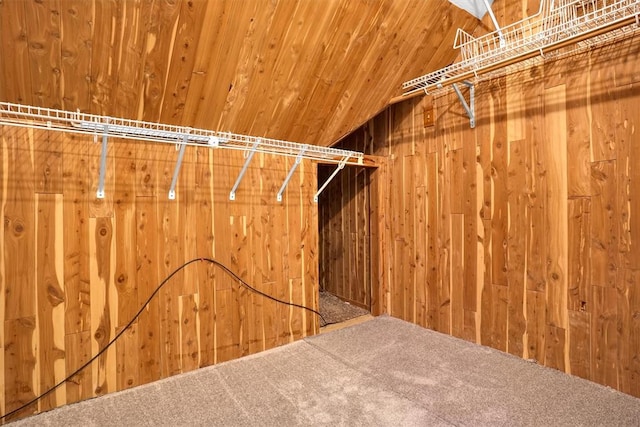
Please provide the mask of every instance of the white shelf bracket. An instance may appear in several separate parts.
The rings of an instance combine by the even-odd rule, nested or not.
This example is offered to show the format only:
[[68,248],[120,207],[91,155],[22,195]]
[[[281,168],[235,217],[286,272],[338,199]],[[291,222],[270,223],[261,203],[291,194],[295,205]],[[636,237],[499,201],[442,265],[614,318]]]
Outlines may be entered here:
[[239,186],[242,179],[245,174],[248,167],[260,143],[260,140],[257,140],[253,145],[247,157],[238,177],[237,178],[228,198],[234,202],[237,189]]
[[469,103],[467,103],[456,83],[452,84],[453,87],[459,99],[469,118],[470,122],[470,127],[475,129],[475,91],[474,86],[471,82],[467,81],[463,81],[464,84],[469,87],[469,96],[470,98]]
[[304,145],[297,156],[293,165],[289,171],[288,174],[279,191],[277,194],[277,201],[282,203],[282,195],[288,184],[293,174],[302,160],[303,155],[306,150],[308,146]]
[[504,36],[501,28],[499,25],[490,5],[489,6],[488,0],[483,0],[484,4],[492,22],[497,32],[499,39],[499,44],[501,48],[506,46],[504,45],[506,45]]
[[319,199],[319,196],[338,173],[338,172],[344,168],[346,163],[348,160],[347,156],[339,162],[338,166],[334,171],[327,179],[324,183],[319,189],[314,196],[314,202],[317,203]]
[[96,199],[104,199],[105,195],[104,187],[105,185],[106,163],[107,159],[107,151],[108,131],[108,127],[106,123],[103,130],[102,143],[99,175],[98,186],[96,194]]
[[175,190],[177,183],[178,178],[187,144],[187,135],[183,136],[183,141],[180,145],[178,157],[174,171],[169,192],[168,193],[168,200],[175,200],[176,196]]

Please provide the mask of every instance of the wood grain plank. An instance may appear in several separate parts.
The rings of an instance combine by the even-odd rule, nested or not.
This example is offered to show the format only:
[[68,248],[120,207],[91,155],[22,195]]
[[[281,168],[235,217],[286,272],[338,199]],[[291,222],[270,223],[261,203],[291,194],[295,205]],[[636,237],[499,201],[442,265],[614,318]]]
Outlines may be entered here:
[[593,285],[615,287],[617,279],[616,274],[618,259],[618,234],[619,228],[617,217],[616,165],[616,161],[594,162],[591,168],[591,178],[593,195],[591,199],[591,227],[590,231],[591,247],[591,281]]
[[198,368],[200,365],[199,354],[200,356],[198,334],[198,294],[184,295],[179,297],[180,327],[180,341],[181,347],[180,352],[182,372],[187,372]]
[[90,107],[92,40],[92,21],[94,1],[80,0],[66,0],[62,3],[60,20],[62,34],[61,41],[61,62],[60,75],[62,100],[61,105],[62,109],[69,111],[87,111]]
[[[63,229],[64,249],[64,286],[66,311],[65,318],[65,333],[72,334],[90,331],[90,284],[89,239],[89,208],[88,195],[90,187],[87,146],[89,142],[89,137],[68,134],[64,134],[63,148],[65,153],[63,167],[63,177],[64,205],[63,209],[64,225]],[[85,349],[77,347],[83,345],[91,346],[89,341],[78,335],[71,340],[78,352],[90,354],[90,347]],[[76,394],[78,400],[81,396],[88,397],[83,389]]]
[[136,229],[136,261],[137,307],[147,304],[137,321],[138,329],[138,361],[139,365],[138,380],[140,384],[144,384],[161,379],[161,364],[160,305],[159,298],[155,297],[147,303],[148,300],[159,285],[159,275],[160,261],[158,257],[159,244],[158,239],[158,211],[157,200],[152,197],[145,197],[137,196],[135,201],[136,205],[135,213]]
[[464,285],[464,216],[460,214],[451,214],[451,262],[450,266],[451,294],[451,335],[461,338],[463,336],[464,324],[464,309],[463,305]]
[[437,233],[439,220],[437,208],[438,204],[438,183],[437,179],[438,167],[438,153],[429,153],[427,157],[426,171],[427,175],[427,279],[427,299],[428,303],[427,318],[427,327],[433,329],[438,330],[439,313],[438,300],[438,273],[439,257]]
[[[63,249],[62,229],[63,217],[62,195],[36,194],[36,265],[37,313],[39,388],[40,392],[48,390],[65,378],[64,358],[65,354],[64,326],[65,308],[65,295],[62,287]],[[65,388],[59,388],[55,393],[51,393],[39,402],[40,411],[48,410],[66,403]]]
[[[135,206],[136,194],[135,190],[136,164],[136,156],[135,145],[131,144],[124,145],[121,140],[114,142],[117,154],[114,158],[115,168],[118,172],[118,177],[113,196],[114,204],[114,218],[115,224],[114,237],[117,249],[115,256],[115,268],[114,272],[118,312],[115,322],[116,328],[122,327],[132,319],[139,309],[137,277],[135,273],[137,265],[136,253],[138,249],[136,238],[138,234],[136,227],[136,211]],[[128,341],[133,341],[135,337],[131,336]]]
[[[33,388],[36,383],[34,376],[37,363],[37,356],[34,350],[34,344],[36,325],[35,316],[23,318],[5,320],[4,325],[4,335],[5,339],[4,354],[4,384],[5,408],[7,412],[14,410],[35,398],[38,390]],[[38,406],[37,402],[7,418],[8,421],[23,417],[38,412]]]
[[35,183],[35,191],[41,193],[63,193],[63,188],[62,175],[63,163],[62,152],[64,135],[59,132],[37,131],[36,143],[34,148],[35,156],[35,165],[34,170],[36,182]]
[[615,50],[607,49],[597,49],[591,52],[589,77],[592,82],[598,82],[598,86],[592,85],[590,92],[590,98],[589,102],[591,115],[591,161],[601,161],[616,159],[616,122],[615,118],[619,107],[615,94],[615,68],[610,66],[609,63],[615,55]]
[[560,338],[560,329],[566,329],[567,321],[566,305],[567,301],[568,247],[567,174],[566,110],[561,106],[565,105],[565,85],[559,85],[544,91],[546,145],[545,143],[546,183],[546,223],[548,255],[547,268],[547,324],[558,329],[547,329],[548,333],[554,332],[554,343],[547,342],[547,360],[554,361],[554,366],[558,366],[559,356],[548,354],[553,350],[560,350],[558,346],[565,341]]
[[591,226],[590,221],[591,200],[588,198],[568,199],[568,213],[569,217],[568,228],[568,261],[568,309],[574,311],[589,312],[591,309],[590,305],[591,283],[590,265],[591,259],[591,245],[590,230]]
[[545,366],[553,368],[561,371],[565,371],[565,361],[566,333],[565,329],[548,324],[547,323],[546,330],[545,343],[546,347],[545,354],[545,360],[544,362]]
[[4,208],[5,246],[4,252],[5,272],[5,320],[28,318],[36,315],[35,264],[35,219],[33,150],[34,144],[34,131],[17,128],[10,130],[5,130],[2,135],[7,157],[7,172],[9,177],[20,177],[19,181],[11,179],[6,188],[6,204]]
[[28,5],[24,2],[26,31],[28,39],[29,67],[31,78],[34,104],[55,108],[61,108],[62,91],[61,84],[61,34],[60,4],[59,0],[44,0],[40,2],[35,2]]
[[569,325],[570,327],[568,335],[570,343],[570,373],[588,380],[591,379],[591,314],[583,311],[569,311]]
[[415,270],[416,296],[415,300],[416,308],[416,324],[427,327],[427,260],[428,256],[427,247],[427,195],[425,186],[420,186],[415,189],[416,199],[415,203],[416,209],[415,252],[415,261],[416,265]]
[[596,286],[592,286],[593,297],[591,332],[591,355],[592,359],[591,372],[591,379],[599,383],[613,387],[617,387],[617,353],[618,349],[617,334],[616,328],[618,319],[617,304],[617,292],[615,288]]
[[12,56],[2,61],[4,80],[12,84],[2,84],[4,93],[3,101],[33,105],[33,97],[30,66],[29,48],[27,34],[27,26],[25,12],[25,3],[16,1],[11,1],[0,4],[0,27],[2,31],[2,50],[7,53],[11,52]]
[[509,155],[507,185],[508,221],[507,267],[508,291],[508,331],[507,352],[522,357],[524,353],[524,336],[526,328],[524,298],[526,286],[525,282],[526,248],[525,242],[526,236],[526,211],[527,207],[526,186],[526,170],[525,166],[526,146],[524,140],[509,141]]
[[[81,366],[89,360],[91,356],[91,334],[89,330],[75,333],[69,333],[65,335],[65,355],[64,359],[67,374],[74,372]],[[68,404],[87,399],[93,396],[92,381],[92,370],[89,368],[85,368],[66,382],[66,400]]]
[[[118,391],[134,387],[139,384],[140,365],[139,358],[139,346],[139,325],[136,321],[122,334],[116,343],[116,355],[115,359],[116,365],[116,378]],[[119,334],[121,326],[116,329]]]

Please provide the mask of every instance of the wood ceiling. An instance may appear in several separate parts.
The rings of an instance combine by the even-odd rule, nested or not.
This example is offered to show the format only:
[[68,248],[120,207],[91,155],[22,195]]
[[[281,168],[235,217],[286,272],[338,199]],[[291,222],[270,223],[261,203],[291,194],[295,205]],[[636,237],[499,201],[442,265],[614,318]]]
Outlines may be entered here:
[[479,24],[475,18],[444,0],[210,0],[0,0],[0,100],[4,101],[205,128],[324,145],[330,145],[384,108],[391,98],[400,94],[402,82],[451,63],[457,54],[451,47],[458,26],[470,32]]

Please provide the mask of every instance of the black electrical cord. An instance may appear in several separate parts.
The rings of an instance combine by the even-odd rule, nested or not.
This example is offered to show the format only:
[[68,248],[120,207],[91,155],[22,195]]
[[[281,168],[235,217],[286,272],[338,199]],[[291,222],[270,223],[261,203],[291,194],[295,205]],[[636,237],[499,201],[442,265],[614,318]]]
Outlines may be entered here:
[[90,365],[114,344],[119,338],[138,318],[142,314],[146,307],[157,294],[162,287],[177,273],[189,265],[198,261],[211,263],[219,267],[236,280],[244,287],[255,293],[275,302],[306,310],[320,317],[325,327],[329,324],[319,312],[311,308],[298,304],[278,299],[259,290],[251,286],[225,265],[215,259],[209,258],[195,258],[186,262],[177,268],[160,283],[133,317],[114,337],[111,341],[96,354],[72,373],[51,388],[19,407],[1,416],[0,421],[20,411],[37,402],[54,391]]

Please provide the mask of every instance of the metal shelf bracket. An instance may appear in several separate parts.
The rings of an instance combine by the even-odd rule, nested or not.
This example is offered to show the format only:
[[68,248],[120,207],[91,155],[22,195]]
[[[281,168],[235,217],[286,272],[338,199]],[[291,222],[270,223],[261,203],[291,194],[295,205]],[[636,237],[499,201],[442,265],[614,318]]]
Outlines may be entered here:
[[319,199],[319,196],[322,192],[334,178],[345,166],[348,160],[347,156],[341,160],[337,167],[334,171],[327,179],[324,183],[319,189],[314,196],[314,202],[317,203]]
[[185,135],[181,144],[180,145],[178,157],[174,171],[170,188],[168,195],[168,200],[175,200],[176,195],[175,192],[175,188],[177,184],[177,181],[183,160],[184,154],[187,144],[187,136]]
[[105,183],[106,166],[107,156],[108,127],[105,123],[104,127],[104,131],[102,137],[102,144],[100,161],[100,165],[98,186],[96,194],[96,199],[104,199],[105,195],[104,187]]
[[238,177],[237,178],[228,198],[234,202],[237,189],[242,179],[245,174],[252,159],[260,143],[260,139],[254,142],[254,143],[247,157]]
[[282,203],[282,195],[292,176],[295,171],[300,163],[302,159],[303,155],[307,148],[307,145],[304,145],[297,156],[296,155],[295,161],[293,165],[289,171],[288,174],[279,191],[277,194],[277,201]]
[[470,122],[470,127],[475,129],[475,91],[473,83],[466,80],[462,82],[469,88],[469,103],[467,103],[456,83],[453,83],[452,85],[459,99],[469,118]]

